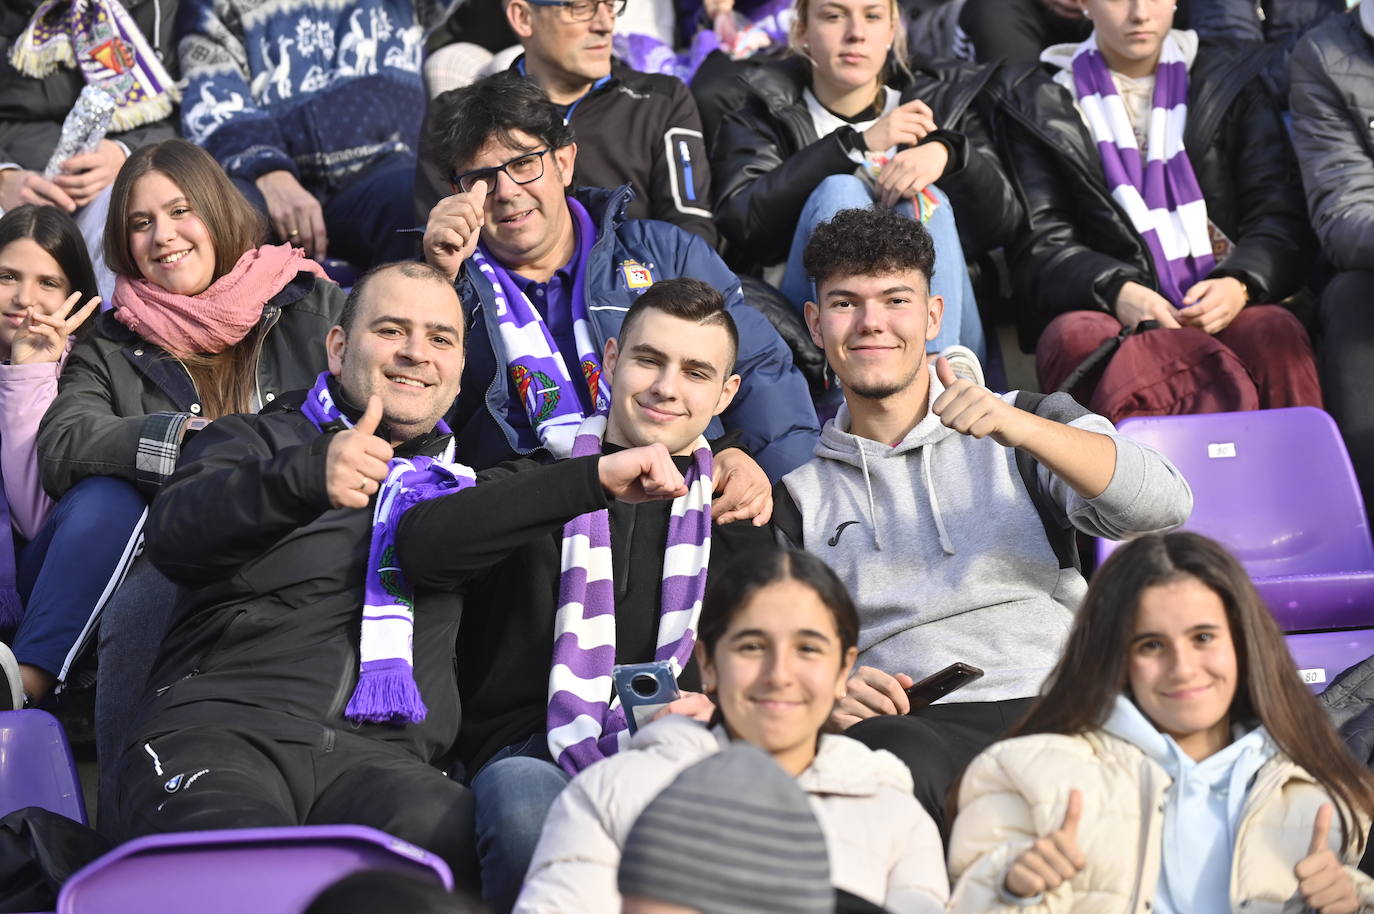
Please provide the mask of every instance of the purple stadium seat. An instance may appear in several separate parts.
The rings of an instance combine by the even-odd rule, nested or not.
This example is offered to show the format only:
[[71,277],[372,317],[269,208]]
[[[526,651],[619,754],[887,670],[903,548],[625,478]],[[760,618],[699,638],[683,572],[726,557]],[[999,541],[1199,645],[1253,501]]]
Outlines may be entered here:
[[[1309,406],[1248,412],[1133,418],[1120,423],[1121,434],[1156,447],[1173,461],[1191,484],[1195,500],[1193,513],[1185,528],[1218,539],[1241,560],[1283,629],[1290,632],[1374,626],[1374,551],[1360,490],[1339,432],[1327,413]],[[1116,544],[1099,540],[1097,557],[1104,558]]]
[[70,749],[62,725],[46,711],[29,709],[0,712],[0,816],[28,806],[38,806],[87,825],[84,797]]
[[342,287],[345,292],[351,289],[360,275],[360,271],[351,264],[345,261],[333,258],[326,258],[322,263],[323,268],[328,276]]
[[1314,692],[1321,692],[1341,673],[1374,655],[1374,629],[1315,632],[1286,636],[1287,645],[1302,678]]
[[369,869],[390,869],[453,888],[451,872],[443,861],[427,851],[376,830],[359,826],[307,826],[294,828],[225,830],[146,836],[120,846],[73,875],[61,890],[56,914],[243,914],[299,914],[323,888],[351,873]]

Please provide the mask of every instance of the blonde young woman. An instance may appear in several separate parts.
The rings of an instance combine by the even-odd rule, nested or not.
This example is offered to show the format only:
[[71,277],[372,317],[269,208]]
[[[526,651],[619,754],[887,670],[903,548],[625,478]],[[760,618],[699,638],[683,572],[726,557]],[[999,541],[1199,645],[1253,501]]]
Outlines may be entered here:
[[1259,912],[1354,914],[1374,902],[1374,882],[1356,869],[1374,807],[1374,781],[1340,742],[1312,694],[1299,680],[1281,634],[1239,563],[1218,544],[1194,533],[1143,536],[1118,550],[1095,575],[1059,664],[1039,700],[1011,738],[993,745],[970,764],[960,786],[949,854],[953,912],[1252,914]]
[[797,0],[789,59],[756,68],[743,77],[750,89],[742,106],[721,121],[712,158],[718,223],[736,260],[756,265],[787,262],[780,290],[800,310],[813,293],[800,258],[813,227],[843,209],[881,204],[921,219],[935,238],[938,268],[931,287],[946,300],[944,326],[931,351],[959,342],[984,355],[984,340],[964,257],[1005,243],[1015,229],[1021,210],[994,155],[986,150],[984,128],[972,108],[989,74],[970,67],[938,68],[907,59],[905,30],[895,0]]

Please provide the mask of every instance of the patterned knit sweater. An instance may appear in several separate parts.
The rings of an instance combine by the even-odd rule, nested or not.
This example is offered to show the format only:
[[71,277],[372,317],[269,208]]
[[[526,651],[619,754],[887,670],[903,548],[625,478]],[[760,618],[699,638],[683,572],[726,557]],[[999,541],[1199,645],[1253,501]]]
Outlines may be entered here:
[[207,149],[235,177],[252,180],[269,171],[288,170],[311,192],[328,193],[349,182],[359,172],[390,153],[414,153],[425,102],[420,69],[424,28],[440,14],[439,0],[182,0],[177,21],[177,44],[185,85],[181,115],[184,136]]

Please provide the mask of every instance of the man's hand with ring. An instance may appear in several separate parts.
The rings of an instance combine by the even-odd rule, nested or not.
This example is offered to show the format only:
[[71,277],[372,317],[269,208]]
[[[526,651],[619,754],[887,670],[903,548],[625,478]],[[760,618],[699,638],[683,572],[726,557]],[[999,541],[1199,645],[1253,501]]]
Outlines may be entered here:
[[255,184],[262,193],[267,206],[271,223],[277,235],[302,248],[306,256],[321,260],[325,257],[327,246],[326,228],[320,203],[289,171],[278,170],[265,173],[256,179]]
[[383,415],[382,399],[374,394],[369,400],[366,411],[353,428],[336,433],[329,446],[326,456],[326,487],[331,506],[337,508],[365,508],[389,472],[389,462],[394,455],[391,445],[375,434]]

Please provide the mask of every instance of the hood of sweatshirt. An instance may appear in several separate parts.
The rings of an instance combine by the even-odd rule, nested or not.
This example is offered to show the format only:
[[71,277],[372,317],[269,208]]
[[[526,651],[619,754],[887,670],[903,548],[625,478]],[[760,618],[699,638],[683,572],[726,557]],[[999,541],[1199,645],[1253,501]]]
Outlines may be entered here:
[[1193,761],[1172,737],[1160,732],[1130,698],[1120,694],[1103,730],[1135,745],[1174,779],[1165,796],[1161,867],[1157,911],[1185,912],[1229,910],[1230,864],[1244,804],[1257,773],[1278,750],[1262,726],[1246,732],[1238,724],[1232,743],[1201,761]]
[[956,553],[940,508],[932,467],[933,461],[930,449],[958,433],[942,424],[930,407],[945,390],[933,366],[928,369],[930,381],[926,415],[895,446],[854,435],[850,432],[851,417],[846,404],[842,404],[834,420],[826,424],[814,452],[817,456],[838,461],[860,469],[863,475],[867,497],[867,526],[872,532],[875,549],[883,550],[883,528],[875,502],[872,479],[872,464],[882,461],[916,459],[920,465],[919,479],[926,493],[941,547],[948,556]]

